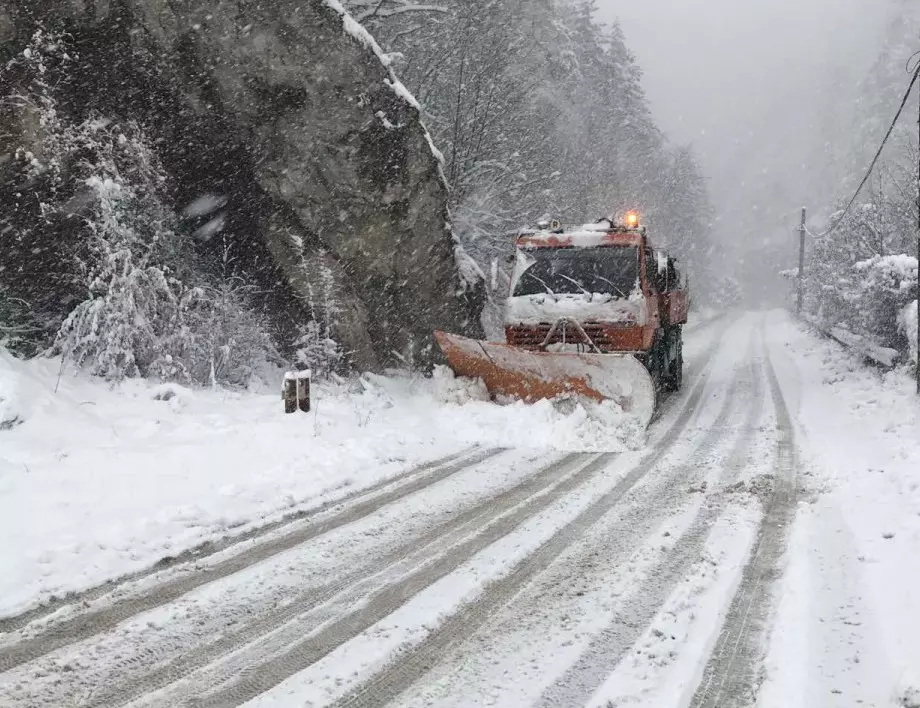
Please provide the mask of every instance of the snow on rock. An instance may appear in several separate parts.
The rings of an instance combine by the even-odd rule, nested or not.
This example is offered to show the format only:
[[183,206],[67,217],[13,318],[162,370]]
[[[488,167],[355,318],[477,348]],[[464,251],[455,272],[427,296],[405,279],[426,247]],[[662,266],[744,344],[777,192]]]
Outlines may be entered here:
[[[142,3],[123,21],[112,23],[109,43],[88,42],[116,11],[105,2],[92,12],[81,11],[82,3],[45,3],[9,17],[12,35],[26,37],[37,27],[64,22],[69,32],[54,39],[63,51],[79,47],[81,61],[36,63],[34,70],[49,88],[33,95],[32,71],[17,71],[14,89],[26,97],[3,122],[23,146],[20,157],[41,156],[52,150],[51,132],[31,130],[35,100],[58,105],[115,105],[144,90],[166,97],[149,116],[139,144],[182,147],[187,154],[202,154],[202,160],[165,160],[163,179],[172,184],[198,184],[203,169],[219,175],[225,164],[237,164],[247,178],[178,196],[187,221],[181,228],[203,241],[226,237],[229,246],[256,238],[260,247],[242,249],[238,269],[252,275],[245,284],[263,291],[283,286],[272,313],[304,322],[316,318],[310,307],[318,292],[335,293],[335,338],[356,368],[379,370],[409,356],[422,367],[433,363],[433,329],[444,329],[478,337],[485,284],[461,282],[452,236],[441,228],[447,219],[449,194],[430,135],[422,123],[418,103],[390,70],[391,59],[336,0],[311,0],[301,3],[253,3],[231,0],[217,13],[209,0],[176,3]],[[99,81],[96,68],[112,65],[108,44],[127,43],[142,35],[150,41],[139,66],[123,82]],[[209,69],[214,99],[205,117],[198,109],[194,79],[181,70],[182,49],[194,27],[197,61]],[[229,205],[243,205],[258,228],[256,233],[228,233]],[[105,197],[132,185],[100,180],[88,184],[87,194]],[[351,145],[350,151],[319,154],[316,141]],[[399,281],[402,297],[395,302],[379,279]],[[51,282],[48,300],[58,304],[71,296]],[[79,128],[60,110],[61,136]],[[20,296],[30,288],[27,277],[10,296]],[[96,123],[115,131],[111,116],[101,116]],[[41,233],[41,208],[34,212],[34,233]],[[374,349],[371,330],[390,345]],[[396,203],[412,203],[418,208],[389,210]],[[393,249],[393,243],[411,243],[413,247]],[[252,200],[253,188],[268,198]],[[300,335],[293,331],[282,334],[288,341]],[[28,261],[29,242],[19,248]],[[380,114],[394,129],[383,128]],[[392,169],[396,155],[401,169]]]
[[55,394],[61,363],[45,359],[24,362],[0,352],[0,616],[18,613],[52,596],[80,590],[151,565],[215,537],[239,533],[298,510],[309,509],[428,461],[474,446],[525,448],[537,450],[619,450],[640,445],[644,435],[619,408],[570,402],[502,406],[489,402],[480,383],[455,380],[449,370],[439,370],[433,378],[367,375],[349,385],[313,384],[313,412],[286,415],[276,386],[268,394],[188,389],[176,385],[127,380],[116,389],[66,369]]
[[[344,31],[374,53],[384,67],[390,69],[393,60],[390,55],[383,51],[371,34],[357,21],[350,15],[338,0],[323,0],[325,5],[337,12],[342,18]],[[421,111],[421,106],[413,94],[398,80],[390,70],[390,78],[383,81],[390,86],[397,95],[415,108]]]
[[425,135],[430,148],[435,157],[439,163],[441,168],[441,176],[443,181],[447,184],[447,179],[443,172],[443,169],[446,162],[444,155],[439,148],[437,148],[429,131],[425,128]]

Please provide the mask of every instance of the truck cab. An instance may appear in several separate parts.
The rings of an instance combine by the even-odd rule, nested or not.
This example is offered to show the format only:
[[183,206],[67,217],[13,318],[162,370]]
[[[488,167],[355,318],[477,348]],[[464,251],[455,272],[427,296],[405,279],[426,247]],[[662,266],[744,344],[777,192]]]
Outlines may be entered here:
[[639,225],[637,216],[629,214],[622,224],[605,219],[595,224],[567,229],[556,224],[519,234],[515,246],[515,260],[505,317],[505,335],[509,345],[533,351],[588,353],[631,353],[644,362],[657,383],[673,388],[680,386],[682,363],[681,326],[687,321],[689,298],[686,282],[673,258],[653,246],[644,227]]

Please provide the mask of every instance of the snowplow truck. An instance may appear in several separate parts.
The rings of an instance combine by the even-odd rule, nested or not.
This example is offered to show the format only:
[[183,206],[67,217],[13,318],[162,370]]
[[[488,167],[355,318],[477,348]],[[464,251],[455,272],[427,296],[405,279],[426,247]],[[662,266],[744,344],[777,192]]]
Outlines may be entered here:
[[510,291],[505,312],[505,343],[479,341],[439,331],[434,334],[450,366],[458,376],[482,379],[493,398],[521,399],[526,402],[575,394],[599,401],[613,400],[647,426],[653,417],[661,392],[680,390],[683,376],[682,327],[688,320],[689,289],[673,258],[654,247],[635,213],[629,213],[622,224],[609,219],[569,230],[554,223],[521,233],[516,239]]

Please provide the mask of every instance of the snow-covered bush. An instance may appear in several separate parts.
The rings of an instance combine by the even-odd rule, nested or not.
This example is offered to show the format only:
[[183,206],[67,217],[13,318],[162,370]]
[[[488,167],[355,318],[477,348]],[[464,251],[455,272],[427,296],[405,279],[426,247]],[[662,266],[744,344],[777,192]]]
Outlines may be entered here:
[[33,337],[40,329],[33,320],[29,304],[23,300],[12,296],[0,284],[0,348],[4,348],[15,354],[28,356],[36,353],[36,341]]
[[[95,159],[86,166],[93,174],[84,180],[91,205],[85,218],[91,234],[88,246],[89,257],[86,264],[87,298],[79,304],[62,325],[55,343],[55,349],[79,364],[88,363],[94,374],[113,380],[147,374],[158,360],[167,355],[163,350],[163,341],[176,326],[181,282],[172,275],[157,247],[175,238],[169,213],[152,192],[135,189],[122,170],[124,157],[142,164],[139,172],[147,172],[145,188],[152,188],[150,157],[138,136],[130,139],[120,132],[116,135],[102,123],[78,125],[68,137],[82,147],[91,149]],[[135,149],[125,149],[130,143]]]
[[315,319],[303,327],[301,336],[295,341],[295,360],[298,365],[311,370],[314,378],[321,379],[341,368],[344,360],[344,353],[339,345],[330,335],[329,329],[324,327]]
[[244,387],[268,365],[281,366],[283,362],[255,314],[247,305],[251,289],[236,281],[229,281],[217,287],[196,287],[188,290],[180,300],[178,312],[178,324],[164,341],[164,350],[169,354],[155,363],[152,373],[162,379],[177,379],[192,383],[223,384]]
[[907,352],[907,342],[903,329],[899,324],[899,318],[905,307],[917,296],[917,260],[902,254],[889,256],[876,256],[858,262],[844,270],[842,264],[824,264],[820,280],[811,275],[809,291],[809,303],[812,312],[828,326],[842,325],[857,333],[868,336],[877,344]]
[[[143,193],[130,185],[112,162],[95,165],[106,177],[94,176],[86,181],[95,193],[95,213],[87,219],[93,235],[94,269],[90,272],[89,297],[77,306],[61,328],[54,347],[79,364],[88,363],[94,373],[114,381],[127,376],[148,376],[194,384],[245,386],[264,363],[281,363],[278,354],[248,304],[249,287],[229,276],[216,285],[205,284],[190,265],[195,259],[194,253],[177,230],[176,218],[150,190]],[[140,148],[136,155],[147,154]]]
[[915,232],[913,206],[907,193],[881,194],[874,194],[871,202],[858,205],[845,214],[842,210],[830,217],[831,233],[811,238],[808,262],[806,266],[806,310],[829,326],[844,326],[855,333],[867,336],[873,343],[908,353],[908,340],[899,319],[904,309],[917,295],[917,259],[903,253],[913,242]]
[[[111,381],[134,376],[150,376],[192,384],[224,384],[243,387],[263,363],[280,364],[280,359],[249,305],[250,290],[226,271],[215,278],[203,267],[193,239],[184,233],[173,205],[168,177],[143,129],[135,123],[90,114],[78,120],[59,111],[54,92],[55,79],[66,75],[77,56],[67,48],[67,37],[37,33],[14,65],[19,74],[18,82],[29,87],[29,103],[42,130],[41,154],[19,151],[24,177],[33,181],[42,196],[32,230],[39,234],[42,222],[66,222],[71,243],[65,253],[77,300],[58,329],[51,350]],[[53,233],[50,238],[60,242],[62,234]],[[9,308],[0,303],[0,318]]]
[[897,341],[899,336],[898,319],[910,300],[915,296],[917,285],[917,259],[903,255],[879,256],[857,263],[854,267],[855,275],[853,287],[849,301],[854,311],[856,328],[875,337],[884,346],[900,348]]

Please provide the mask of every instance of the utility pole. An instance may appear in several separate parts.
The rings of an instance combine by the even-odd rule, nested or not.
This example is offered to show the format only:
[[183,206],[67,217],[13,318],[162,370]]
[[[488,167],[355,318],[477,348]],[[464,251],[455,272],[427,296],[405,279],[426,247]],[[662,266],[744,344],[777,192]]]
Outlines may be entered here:
[[[805,255],[805,238],[807,230],[806,226],[807,214],[807,209],[803,206],[801,217],[801,224],[799,230],[800,236],[799,259],[798,282],[797,311],[797,315],[801,316],[803,308],[804,292],[804,277]],[[920,391],[920,367],[918,367],[918,391]],[[920,240],[918,240],[918,246],[920,246]]]
[[[920,396],[920,114],[918,114],[918,162],[917,185],[917,204],[918,220],[917,243],[917,256],[918,272],[917,295],[917,351],[916,374],[917,392]],[[920,65],[917,66],[916,72],[920,72]],[[920,89],[917,94],[920,95]]]

